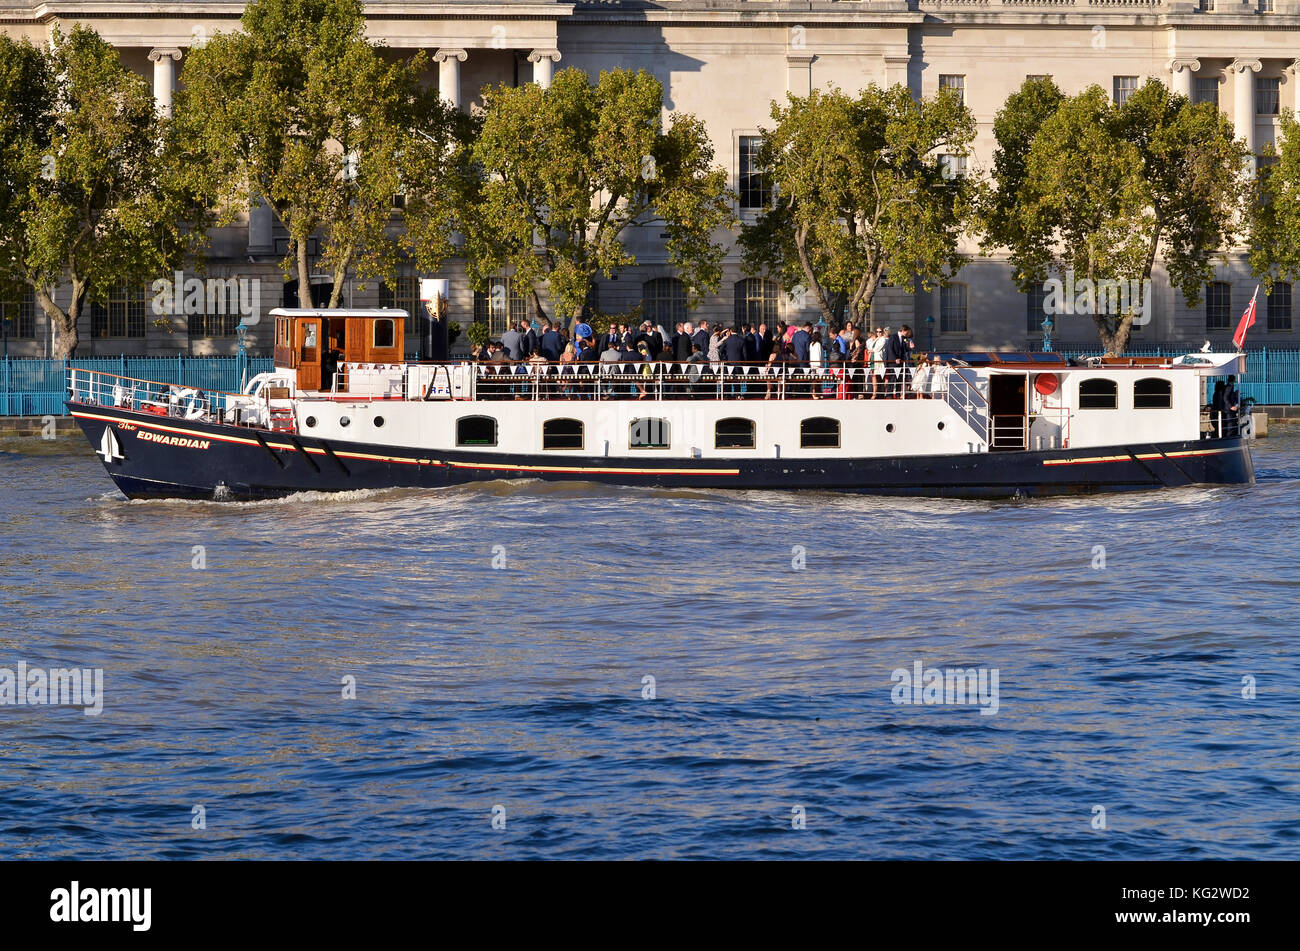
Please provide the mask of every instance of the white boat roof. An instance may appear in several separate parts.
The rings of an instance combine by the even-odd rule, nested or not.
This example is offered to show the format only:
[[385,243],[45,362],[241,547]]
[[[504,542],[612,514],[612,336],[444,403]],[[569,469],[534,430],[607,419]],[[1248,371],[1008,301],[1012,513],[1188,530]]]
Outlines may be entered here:
[[374,308],[360,309],[338,308],[294,308],[278,307],[270,310],[270,316],[295,318],[304,317],[327,317],[332,318],[363,317],[367,318],[384,317],[393,318],[398,317],[409,318],[409,313],[403,308]]

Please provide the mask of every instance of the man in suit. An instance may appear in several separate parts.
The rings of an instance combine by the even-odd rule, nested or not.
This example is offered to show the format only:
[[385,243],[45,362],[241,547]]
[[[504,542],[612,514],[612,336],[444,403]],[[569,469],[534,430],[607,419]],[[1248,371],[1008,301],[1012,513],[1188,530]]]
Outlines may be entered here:
[[701,320],[698,328],[692,336],[691,341],[694,346],[698,346],[701,352],[707,356],[710,345],[710,339],[709,322],[706,320]]
[[558,361],[563,350],[564,344],[561,336],[553,327],[550,321],[546,321],[543,325],[543,332],[540,339],[539,346],[542,355],[552,362]]
[[888,395],[891,399],[901,397],[906,391],[910,376],[910,353],[913,345],[911,339],[912,331],[908,325],[902,325],[898,332],[888,336],[884,350],[884,359],[889,382]]
[[772,351],[772,341],[766,323],[760,323],[755,333],[756,360],[760,362],[766,362]]
[[1223,437],[1235,437],[1239,435],[1240,415],[1240,398],[1235,375],[1229,375],[1227,380],[1223,395]]
[[690,322],[677,323],[672,342],[673,359],[682,362],[689,360],[691,349],[691,335],[693,328]]
[[530,321],[525,321],[520,325],[524,335],[523,346],[525,358],[528,358],[538,351],[539,343],[539,336]]
[[[724,336],[720,348],[723,363],[731,365],[741,364],[745,357],[744,335],[734,329],[724,330]],[[742,391],[742,385],[738,383],[729,383],[727,388],[730,395],[734,397],[740,396]],[[735,367],[736,374],[742,372],[743,368]],[[737,375],[737,379],[743,378]]]
[[521,361],[526,358],[523,349],[523,336],[517,327],[511,326],[502,334],[501,343],[508,358],[513,361]]

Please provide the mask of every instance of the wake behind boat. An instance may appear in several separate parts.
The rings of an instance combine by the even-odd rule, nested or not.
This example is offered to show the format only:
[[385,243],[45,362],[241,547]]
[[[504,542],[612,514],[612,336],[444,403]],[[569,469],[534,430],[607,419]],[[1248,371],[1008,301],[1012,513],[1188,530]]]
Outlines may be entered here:
[[97,371],[69,369],[67,405],[120,490],[131,498],[259,499],[310,491],[446,486],[493,479],[579,480],[626,486],[843,491],[889,495],[999,497],[1073,494],[1208,484],[1253,484],[1249,413],[1221,413],[1206,406],[1213,382],[1241,378],[1245,355],[1201,353],[1174,358],[1110,358],[1070,361],[1054,353],[955,354],[919,369],[891,372],[882,389],[863,366],[762,365],[708,361],[421,363],[401,361],[405,311],[276,309],[275,369],[250,380],[243,394],[204,392]]

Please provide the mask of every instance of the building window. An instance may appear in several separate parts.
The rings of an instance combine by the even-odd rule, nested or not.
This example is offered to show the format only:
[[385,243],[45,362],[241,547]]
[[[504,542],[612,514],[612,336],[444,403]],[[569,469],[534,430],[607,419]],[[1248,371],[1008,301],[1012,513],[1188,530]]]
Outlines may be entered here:
[[1167,409],[1172,407],[1172,383],[1169,379],[1159,378],[1144,378],[1136,381],[1134,385],[1133,398],[1134,409]]
[[543,427],[543,450],[582,450],[584,442],[583,427],[582,421],[570,418],[546,420]]
[[1219,80],[1214,77],[1194,77],[1192,101],[1196,104],[1207,102],[1213,104],[1217,110],[1219,106]]
[[939,77],[939,91],[950,90],[956,93],[962,103],[965,104],[965,75],[941,74]]
[[715,449],[755,449],[756,442],[755,433],[757,429],[753,420],[741,418],[725,418],[717,421],[715,425]]
[[1122,106],[1133,92],[1138,88],[1138,76],[1114,76],[1113,81],[1113,98],[1116,106]]
[[840,448],[840,420],[824,417],[816,417],[802,420],[800,430],[800,445],[802,449],[819,448]]
[[1263,77],[1255,76],[1255,91],[1256,95],[1255,106],[1256,115],[1275,116],[1279,114],[1280,96],[1280,79],[1276,77]]
[[667,449],[670,445],[670,428],[668,420],[660,418],[639,418],[632,420],[629,426],[629,447],[636,449]]
[[374,349],[395,347],[395,320],[386,318],[374,320],[373,343]]
[[687,296],[684,284],[676,278],[664,277],[644,282],[642,286],[642,300],[644,317],[653,323],[662,325],[665,329],[671,332],[677,322],[686,320],[686,310]]
[[1231,308],[1231,285],[1226,282],[1211,282],[1206,288],[1205,312],[1207,332],[1230,330]]
[[764,322],[774,324],[778,315],[778,299],[779,289],[776,282],[760,278],[748,278],[737,282],[734,291],[734,318],[737,325],[748,323],[756,325]]
[[770,196],[767,178],[760,165],[760,152],[763,139],[758,136],[740,136],[739,141],[739,173],[738,177],[740,204],[741,210],[756,210],[764,208],[768,205]]
[[1048,80],[1052,79],[1051,74],[1029,74],[1025,77],[1029,81],[1035,81]]
[[241,320],[241,315],[237,313],[198,313],[186,315],[188,332],[191,337],[228,337],[237,335],[237,328]]
[[140,338],[145,337],[145,296],[143,288],[118,287],[110,290],[106,304],[91,303],[92,336],[99,338],[119,337]]
[[35,329],[35,314],[36,308],[34,292],[28,288],[20,298],[9,300],[0,300],[0,318],[5,324],[5,332],[10,337],[22,339],[34,339],[36,334]]
[[488,324],[489,331],[493,337],[498,337],[511,325],[516,325],[527,317],[527,307],[525,299],[513,280],[498,277],[488,279],[488,291],[474,291],[474,321]]
[[1118,404],[1117,393],[1117,383],[1113,380],[1101,378],[1091,378],[1080,381],[1078,405],[1080,409],[1116,409]]
[[1026,293],[1026,332],[1030,334],[1038,334],[1042,332],[1042,323],[1048,316],[1045,309],[1045,304],[1048,298],[1048,292],[1045,284],[1040,282],[1032,283]]
[[1198,7],[1201,12],[1214,12],[1216,0],[1198,0]]
[[410,316],[423,315],[423,305],[420,299],[419,285],[420,277],[410,265],[401,265],[392,283],[385,281],[378,286],[379,307],[402,309]]
[[1269,331],[1291,332],[1293,328],[1292,319],[1292,287],[1290,283],[1276,282],[1267,298],[1267,327]]
[[481,416],[470,416],[459,418],[456,425],[456,446],[461,447],[495,447],[498,443],[498,427],[497,420],[491,417]]
[[1259,0],[1258,7],[1260,13],[1271,13],[1275,12],[1274,0]]
[[940,332],[944,334],[968,334],[968,289],[966,284],[953,284],[940,288]]

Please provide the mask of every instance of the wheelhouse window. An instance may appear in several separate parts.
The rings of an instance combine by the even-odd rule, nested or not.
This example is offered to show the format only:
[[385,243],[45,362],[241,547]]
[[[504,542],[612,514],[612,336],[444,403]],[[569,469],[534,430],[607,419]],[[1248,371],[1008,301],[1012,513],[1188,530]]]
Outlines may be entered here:
[[374,326],[374,348],[390,348],[394,346],[395,332],[395,321],[387,318],[375,319]]
[[1144,378],[1136,381],[1134,385],[1133,404],[1135,409],[1165,409],[1172,408],[1172,381],[1162,378]]
[[715,449],[754,449],[756,444],[756,426],[753,420],[733,417],[719,420],[715,426]]
[[1118,405],[1118,390],[1117,383],[1113,380],[1101,378],[1088,378],[1079,383],[1079,399],[1078,404],[1080,409],[1116,409]]
[[456,432],[456,446],[461,447],[495,447],[498,443],[498,427],[497,420],[491,417],[483,416],[470,416],[457,419]]
[[583,424],[580,420],[569,418],[547,420],[543,426],[543,450],[582,450],[584,443]]
[[805,449],[822,448],[839,448],[841,440],[840,428],[840,420],[824,417],[816,417],[802,420],[800,430],[800,446]]
[[670,445],[670,425],[668,420],[661,418],[639,418],[632,420],[629,426],[629,447],[635,449],[667,449]]

